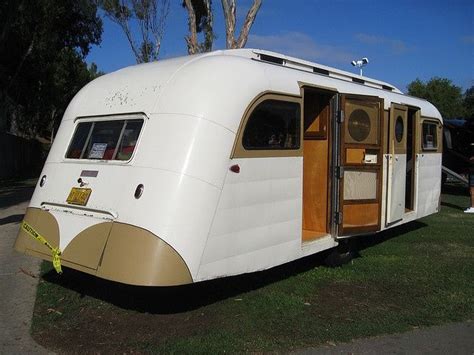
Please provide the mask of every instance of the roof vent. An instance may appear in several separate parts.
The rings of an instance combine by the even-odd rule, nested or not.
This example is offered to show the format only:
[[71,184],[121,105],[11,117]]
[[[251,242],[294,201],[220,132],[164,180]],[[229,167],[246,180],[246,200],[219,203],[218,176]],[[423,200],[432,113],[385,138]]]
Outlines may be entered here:
[[352,76],[352,81],[356,83],[363,84],[365,84],[365,81],[361,79],[353,77]]
[[327,70],[316,67],[313,67],[313,72],[316,73],[329,76],[329,71]]
[[276,64],[283,65],[284,61],[282,58],[280,58],[264,54],[260,54],[260,58],[263,62],[264,61]]

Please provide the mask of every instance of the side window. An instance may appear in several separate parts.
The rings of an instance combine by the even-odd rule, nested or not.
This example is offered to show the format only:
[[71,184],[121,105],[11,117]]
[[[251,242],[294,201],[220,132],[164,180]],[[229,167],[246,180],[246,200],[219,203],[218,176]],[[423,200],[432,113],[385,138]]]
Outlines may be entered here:
[[245,150],[296,150],[300,148],[300,104],[296,102],[268,99],[260,103],[255,107],[247,121],[242,138],[242,145]]
[[434,122],[426,121],[424,121],[422,125],[422,146],[423,150],[435,150],[438,148],[437,129],[438,125]]

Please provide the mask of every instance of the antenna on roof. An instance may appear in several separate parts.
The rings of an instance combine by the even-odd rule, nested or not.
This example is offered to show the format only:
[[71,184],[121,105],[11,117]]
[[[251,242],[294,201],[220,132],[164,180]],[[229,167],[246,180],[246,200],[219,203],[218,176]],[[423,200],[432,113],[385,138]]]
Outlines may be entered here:
[[354,66],[359,68],[360,70],[360,76],[364,75],[363,74],[362,67],[366,66],[369,62],[368,58],[366,57],[363,58],[359,60],[354,60],[350,63]]

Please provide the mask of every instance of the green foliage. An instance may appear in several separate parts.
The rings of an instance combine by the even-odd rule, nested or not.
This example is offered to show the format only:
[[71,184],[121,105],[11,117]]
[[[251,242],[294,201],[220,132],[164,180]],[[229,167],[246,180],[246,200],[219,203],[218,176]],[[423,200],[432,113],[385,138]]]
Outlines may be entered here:
[[[124,33],[135,56],[137,63],[149,62],[158,60],[162,37],[163,37],[167,17],[169,13],[170,0],[96,0],[99,5],[109,19],[119,25]],[[137,31],[132,31],[133,26],[139,29]]]
[[440,112],[443,118],[449,119],[450,118],[456,118],[463,117],[465,113],[465,109],[463,100],[462,89],[459,87],[454,85],[450,79],[435,77],[425,83],[418,78],[408,85],[408,94],[414,96],[426,99],[435,106]]
[[49,130],[57,124],[68,102],[77,91],[92,78],[84,60],[92,45],[100,42],[102,30],[102,21],[97,15],[97,6],[93,0],[64,0],[60,1],[48,0],[5,0],[0,3],[0,17],[4,20],[0,25],[0,129],[6,130],[11,129],[16,132],[29,136],[39,135],[44,130]]
[[474,120],[474,86],[472,86],[465,92],[464,97],[464,106],[466,111],[465,113],[465,117],[469,119]]

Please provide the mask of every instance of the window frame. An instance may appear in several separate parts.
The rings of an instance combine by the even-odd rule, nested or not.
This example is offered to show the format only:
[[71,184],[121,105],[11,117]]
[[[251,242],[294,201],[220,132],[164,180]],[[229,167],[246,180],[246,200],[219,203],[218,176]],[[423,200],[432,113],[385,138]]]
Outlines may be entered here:
[[[90,163],[113,164],[122,165],[130,163],[133,159],[140,143],[143,132],[145,128],[148,118],[145,114],[142,113],[138,114],[115,115],[107,116],[81,117],[76,118],[73,123],[74,129],[69,138],[68,144],[63,156],[64,161],[79,163]],[[131,121],[134,120],[142,120],[142,125],[134,149],[130,158],[126,160],[110,159],[100,159],[78,158],[68,158],[67,155],[72,144],[79,125],[81,123],[93,122],[125,121]],[[118,147],[123,133],[124,126],[118,138],[116,148]],[[89,135],[84,144],[86,144],[90,137]]]
[[[258,96],[250,103],[245,111],[240,123],[230,158],[251,158],[274,157],[295,157],[303,155],[303,136],[304,132],[303,121],[303,101],[301,96],[272,92],[264,92]],[[296,103],[299,104],[300,113],[299,116],[299,128],[300,132],[299,137],[299,148],[295,149],[288,148],[282,149],[253,149],[249,150],[244,148],[243,143],[244,132],[250,117],[259,104],[267,100],[271,100]]]
[[[439,121],[430,119],[423,119],[421,122],[420,132],[421,140],[420,138],[421,151],[426,152],[438,152],[441,148],[442,143],[440,141],[440,130],[442,126]],[[432,147],[425,147],[424,124],[434,125],[433,126],[435,127],[436,141],[436,145]]]

